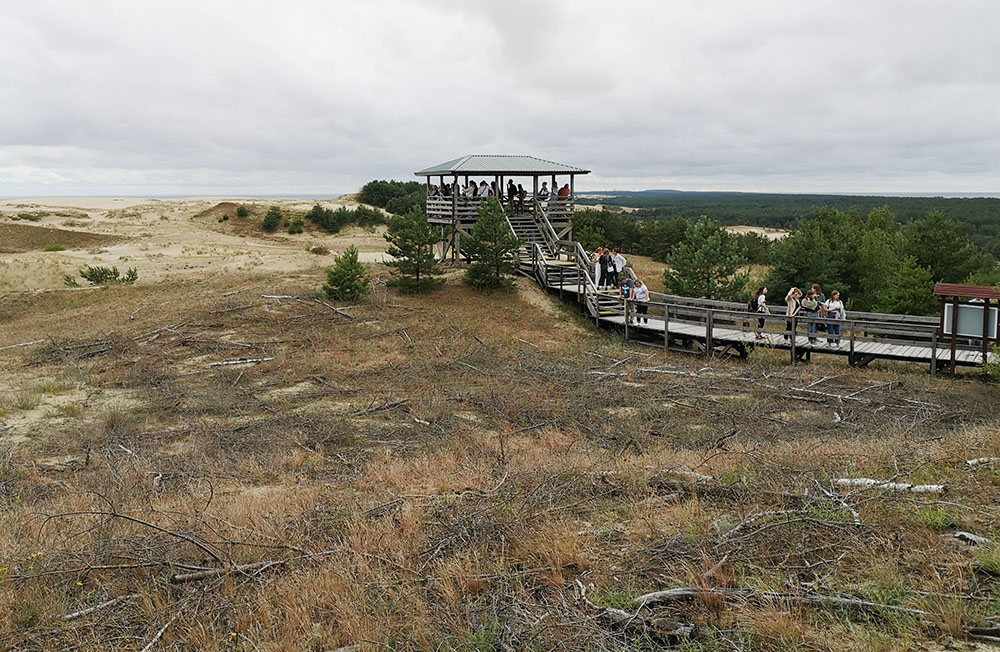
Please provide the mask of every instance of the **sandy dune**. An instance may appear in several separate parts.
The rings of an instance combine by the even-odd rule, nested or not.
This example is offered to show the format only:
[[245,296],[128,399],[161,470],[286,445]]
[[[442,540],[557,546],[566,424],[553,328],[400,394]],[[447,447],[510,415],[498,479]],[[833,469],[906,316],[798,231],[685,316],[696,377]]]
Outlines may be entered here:
[[[143,199],[129,198],[48,198],[0,200],[0,223],[6,223],[115,236],[115,244],[96,248],[72,248],[73,237],[67,236],[64,251],[43,252],[39,250],[0,254],[0,291],[63,288],[65,274],[75,275],[85,265],[117,266],[121,271],[132,266],[139,270],[139,284],[169,279],[234,272],[274,272],[290,274],[330,266],[333,256],[310,254],[308,248],[321,244],[336,254],[351,245],[357,246],[364,262],[381,262],[385,257],[384,227],[371,231],[352,227],[334,236],[320,230],[307,229],[306,233],[291,235],[284,231],[267,235],[258,228],[259,218],[218,222],[212,217],[198,215],[223,201],[252,204],[264,207],[276,205],[288,210],[308,210],[317,200],[289,199],[261,200],[221,198]],[[325,207],[355,206],[356,202],[349,199],[318,200]]]

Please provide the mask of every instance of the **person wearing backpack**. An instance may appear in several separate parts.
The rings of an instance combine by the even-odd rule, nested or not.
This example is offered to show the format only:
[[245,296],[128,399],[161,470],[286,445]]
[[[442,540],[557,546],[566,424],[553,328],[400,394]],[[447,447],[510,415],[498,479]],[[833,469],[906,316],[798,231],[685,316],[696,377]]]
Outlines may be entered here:
[[[819,318],[820,314],[821,306],[816,297],[815,290],[810,289],[807,293],[805,298],[801,302],[801,306],[805,313],[805,316],[811,319]],[[817,342],[816,334],[817,330],[817,323],[812,321],[808,325],[808,329],[809,335],[808,339],[809,343],[815,345]]]

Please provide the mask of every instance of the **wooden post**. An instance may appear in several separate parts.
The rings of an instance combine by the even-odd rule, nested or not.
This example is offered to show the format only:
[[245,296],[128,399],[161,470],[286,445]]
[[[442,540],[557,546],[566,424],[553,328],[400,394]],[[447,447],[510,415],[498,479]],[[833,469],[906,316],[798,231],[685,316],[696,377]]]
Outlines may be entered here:
[[958,299],[958,295],[953,298],[953,305],[951,342],[950,351],[951,355],[950,366],[950,374],[954,376],[956,369],[957,330],[958,322],[958,310],[959,306]]
[[791,319],[791,363],[793,366],[797,364],[796,355],[796,343],[797,321],[797,317],[793,316]]
[[851,324],[851,333],[849,355],[849,365],[854,367],[855,361],[855,347],[856,329],[856,325],[853,321]]
[[664,348],[669,351],[669,306],[665,301],[664,306]]
[[538,176],[537,174],[533,176],[533,184],[532,207],[532,214],[535,220],[539,219],[538,218],[538,210],[539,208],[537,199],[538,191]]
[[706,356],[711,359],[713,356],[714,347],[713,342],[714,311],[710,309],[708,312],[706,328]]
[[625,298],[623,303],[624,309],[624,334],[625,342],[628,343],[629,339],[629,322],[628,317],[629,311],[628,300],[629,299]]
[[985,298],[983,306],[984,312],[982,338],[981,342],[982,354],[982,363],[984,367],[987,362],[987,358],[989,347],[989,329],[988,331],[989,323],[990,298]]
[[564,277],[564,271],[562,266],[559,266],[559,296],[561,301],[563,299]]
[[937,368],[937,349],[938,333],[938,329],[935,329],[932,335],[931,344],[931,358],[930,371],[931,375],[936,374]]

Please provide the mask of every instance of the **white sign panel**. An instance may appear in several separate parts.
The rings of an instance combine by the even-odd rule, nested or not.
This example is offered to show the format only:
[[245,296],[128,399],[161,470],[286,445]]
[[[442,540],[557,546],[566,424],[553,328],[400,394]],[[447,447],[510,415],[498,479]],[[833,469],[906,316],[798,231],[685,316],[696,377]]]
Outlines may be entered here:
[[[982,338],[983,334],[983,314],[985,306],[981,304],[969,303],[958,304],[958,320],[957,335],[961,337]],[[987,338],[993,340],[997,339],[998,307],[990,306],[988,333]],[[945,306],[943,334],[952,335],[953,309],[953,303],[946,303]]]

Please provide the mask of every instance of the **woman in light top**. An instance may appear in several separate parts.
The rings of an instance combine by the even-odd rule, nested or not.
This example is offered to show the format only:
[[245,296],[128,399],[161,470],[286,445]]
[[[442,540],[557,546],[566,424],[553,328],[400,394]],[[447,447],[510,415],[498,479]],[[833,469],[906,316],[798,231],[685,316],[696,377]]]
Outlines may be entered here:
[[600,260],[604,253],[604,247],[598,247],[592,257],[592,261],[594,264],[594,273],[593,278],[595,285],[601,288],[602,280],[600,273],[601,269],[600,264]]
[[[801,309],[799,299],[802,295],[801,290],[796,287],[792,287],[786,295],[785,301],[786,303],[786,317],[795,317]],[[786,321],[786,333],[783,338],[789,340],[789,333],[792,329],[792,321],[790,319]]]
[[[839,291],[832,291],[830,299],[825,303],[826,316],[831,319],[842,320],[846,320],[846,312]],[[840,346],[841,324],[827,324],[828,333],[829,337],[827,341],[829,345]]]
[[[771,314],[766,302],[766,297],[768,290],[767,286],[762,286],[757,291],[754,298],[755,312],[762,314]],[[763,335],[762,331],[765,325],[765,319],[762,317],[758,319],[758,328],[755,337],[757,339],[763,339]]]

